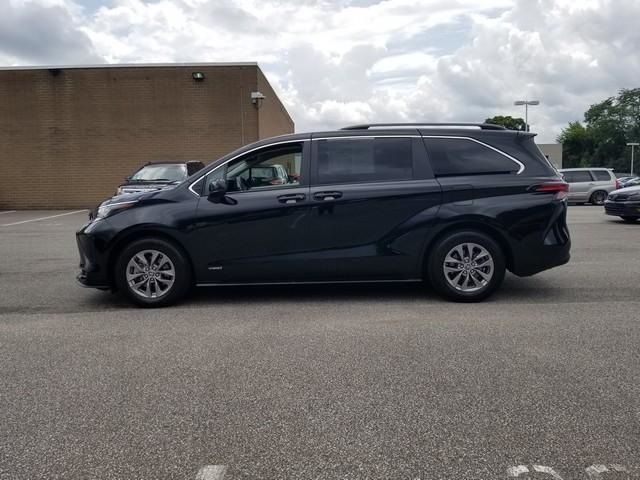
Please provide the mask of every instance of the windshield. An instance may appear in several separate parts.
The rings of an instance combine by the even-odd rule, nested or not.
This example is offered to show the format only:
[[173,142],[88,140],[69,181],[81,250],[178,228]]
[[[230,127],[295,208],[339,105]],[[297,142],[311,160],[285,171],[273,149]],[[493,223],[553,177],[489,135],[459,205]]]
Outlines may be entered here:
[[152,164],[144,167],[134,174],[130,179],[134,181],[181,181],[187,178],[187,170],[185,165],[181,164]]

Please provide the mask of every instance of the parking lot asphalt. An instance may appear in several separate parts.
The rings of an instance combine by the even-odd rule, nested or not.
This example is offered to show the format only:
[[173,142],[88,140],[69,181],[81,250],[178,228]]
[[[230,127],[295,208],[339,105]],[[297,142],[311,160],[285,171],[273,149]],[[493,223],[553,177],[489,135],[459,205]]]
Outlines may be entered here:
[[629,225],[605,215],[600,207],[570,207],[569,220],[573,243],[571,263],[526,279],[508,275],[501,291],[483,304],[465,305],[444,302],[420,285],[236,287],[199,290],[180,306],[158,310],[133,309],[118,295],[80,288],[75,282],[78,259],[73,232],[86,220],[86,212],[0,212],[0,479],[401,479],[461,479],[536,478],[640,478],[640,225]]

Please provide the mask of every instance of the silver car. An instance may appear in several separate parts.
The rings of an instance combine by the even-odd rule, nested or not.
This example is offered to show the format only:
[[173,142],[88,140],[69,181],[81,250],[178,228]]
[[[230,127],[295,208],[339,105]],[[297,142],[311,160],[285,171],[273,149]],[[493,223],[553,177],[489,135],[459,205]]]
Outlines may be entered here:
[[603,205],[607,197],[610,192],[619,188],[619,183],[611,169],[603,168],[571,168],[567,169],[560,169],[559,172],[563,175],[564,179],[569,185],[569,190],[568,201],[572,203],[591,203],[597,205]]

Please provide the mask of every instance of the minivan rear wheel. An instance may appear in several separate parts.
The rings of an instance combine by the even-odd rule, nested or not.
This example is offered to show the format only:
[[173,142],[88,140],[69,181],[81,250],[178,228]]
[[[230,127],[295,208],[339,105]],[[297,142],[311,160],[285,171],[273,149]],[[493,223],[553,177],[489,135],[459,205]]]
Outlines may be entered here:
[[490,237],[484,233],[472,231],[462,231],[449,234],[438,241],[434,246],[427,262],[427,275],[432,287],[441,295],[456,302],[478,302],[490,296],[500,285],[504,278],[506,268],[504,255],[499,245]]
[[591,203],[595,205],[604,205],[604,203],[608,195],[607,192],[603,191],[596,191],[591,195],[590,202]]
[[114,271],[117,287],[122,292],[135,304],[146,307],[161,307],[175,303],[185,296],[191,286],[191,273],[189,265],[183,253],[172,244],[162,239],[140,239],[125,247],[118,258]]

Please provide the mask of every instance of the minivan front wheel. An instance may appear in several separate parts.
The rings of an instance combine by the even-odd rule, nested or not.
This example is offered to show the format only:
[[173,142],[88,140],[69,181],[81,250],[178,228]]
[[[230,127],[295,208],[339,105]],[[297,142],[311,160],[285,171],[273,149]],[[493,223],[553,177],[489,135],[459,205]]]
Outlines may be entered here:
[[122,251],[115,266],[115,278],[118,288],[122,292],[133,302],[141,306],[150,307],[158,307],[173,304],[182,298],[188,291],[191,281],[191,275],[189,265],[183,254],[169,242],[161,239],[142,239],[133,242]]
[[504,255],[499,245],[491,237],[479,232],[465,231],[450,234],[439,240],[434,246],[428,261],[427,270],[427,275],[433,288],[441,295],[458,302],[475,302],[483,300],[493,293],[500,285],[504,278],[506,268]]

